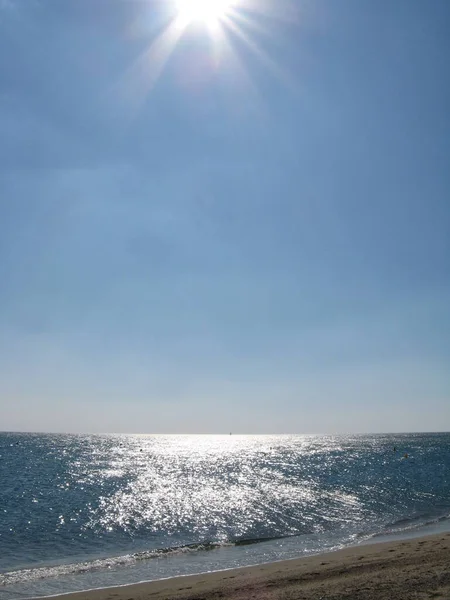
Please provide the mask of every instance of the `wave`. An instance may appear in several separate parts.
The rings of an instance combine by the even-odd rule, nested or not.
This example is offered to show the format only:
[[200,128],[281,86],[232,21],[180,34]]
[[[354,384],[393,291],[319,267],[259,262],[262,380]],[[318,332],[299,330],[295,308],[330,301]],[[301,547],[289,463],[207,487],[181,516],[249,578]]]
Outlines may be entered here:
[[436,516],[424,515],[408,518],[403,518],[388,524],[380,531],[368,534],[369,533],[363,532],[357,534],[357,538],[375,539],[392,535],[399,535],[406,534],[424,529],[450,520],[450,514]]
[[75,575],[120,567],[129,566],[143,560],[149,560],[166,556],[179,555],[188,553],[209,551],[227,547],[251,545],[295,536],[289,535],[255,538],[240,538],[221,542],[211,541],[206,541],[177,546],[146,550],[115,557],[103,558],[68,564],[62,564],[24,569],[0,573],[0,586],[5,586],[70,575]]
[[[0,573],[0,587],[35,582],[58,577],[79,575],[131,566],[141,561],[199,552],[206,552],[227,547],[237,547],[257,544],[266,542],[298,537],[303,534],[290,534],[269,537],[251,538],[239,538],[230,540],[218,541],[207,540],[200,542],[140,551],[124,555],[88,560],[74,563],[51,565],[22,569]],[[362,531],[350,537],[344,545],[351,545],[356,542],[367,541],[392,535],[402,535],[450,520],[450,514],[440,515],[441,516],[422,515],[411,518],[403,518],[388,524],[381,530],[374,532]]]

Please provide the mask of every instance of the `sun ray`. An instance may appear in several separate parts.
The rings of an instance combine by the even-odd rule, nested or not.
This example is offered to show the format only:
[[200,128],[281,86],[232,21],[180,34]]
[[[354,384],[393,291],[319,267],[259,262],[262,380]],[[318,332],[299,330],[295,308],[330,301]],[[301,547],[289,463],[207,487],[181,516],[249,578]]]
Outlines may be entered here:
[[226,25],[249,49],[269,70],[289,88],[297,93],[299,92],[298,88],[292,76],[278,65],[267,53],[262,50],[250,36],[244,34],[242,30],[234,23],[232,19],[228,18],[226,20]]
[[258,23],[240,10],[234,8],[230,11],[229,18],[243,26],[247,28],[252,29],[255,33],[264,35],[266,37],[270,37],[271,35],[270,31],[259,23]]
[[[127,70],[119,83],[128,105],[138,112],[165,70],[171,56],[184,36],[209,36],[212,44],[203,46],[199,53],[209,53],[208,64],[212,65],[218,76],[216,80],[228,109],[237,114],[245,114],[250,111],[266,115],[267,109],[256,83],[256,72],[245,63],[244,50],[256,58],[263,67],[292,90],[299,91],[294,77],[284,69],[269,53],[266,42],[273,38],[270,23],[283,21],[288,13],[287,8],[293,5],[291,0],[278,0],[276,7],[273,0],[167,0],[170,5],[166,25]],[[174,73],[186,72],[185,78],[178,76],[178,85],[184,85],[190,72],[196,68],[192,61],[193,53],[182,49],[175,60],[185,61],[183,69],[175,69]],[[275,16],[274,12],[277,7],[281,13]],[[200,24],[204,27],[190,27]]]
[[153,88],[162,74],[170,57],[177,45],[183,33],[173,20],[167,26],[145,51],[134,61],[124,76],[121,87],[124,88],[126,97],[131,97],[136,109],[138,109],[144,102],[149,93]]
[[272,22],[278,22],[291,23],[298,22],[301,9],[299,7],[299,3],[292,0],[279,0],[275,1],[271,0],[239,0],[239,6],[242,10],[241,13],[252,14],[268,19]]
[[[241,82],[246,92],[245,96],[248,104],[249,104],[248,111],[253,113],[257,112],[262,113],[261,96],[259,91],[239,55],[233,47],[223,25],[216,31],[214,47],[213,51],[218,65],[227,63],[229,70],[234,72],[233,79],[235,83]],[[247,107],[240,103],[239,108],[239,112],[245,111]],[[230,112],[237,111],[236,107],[230,107]]]

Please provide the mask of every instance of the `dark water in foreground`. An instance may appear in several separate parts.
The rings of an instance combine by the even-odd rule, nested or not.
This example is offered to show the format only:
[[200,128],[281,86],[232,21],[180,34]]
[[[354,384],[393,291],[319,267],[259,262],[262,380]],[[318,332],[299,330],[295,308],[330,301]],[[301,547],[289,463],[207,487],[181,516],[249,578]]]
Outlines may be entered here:
[[175,436],[0,434],[0,438],[0,598],[6,600],[159,578],[282,559],[324,551],[391,533],[400,535],[434,528],[450,529],[450,433],[349,436]]

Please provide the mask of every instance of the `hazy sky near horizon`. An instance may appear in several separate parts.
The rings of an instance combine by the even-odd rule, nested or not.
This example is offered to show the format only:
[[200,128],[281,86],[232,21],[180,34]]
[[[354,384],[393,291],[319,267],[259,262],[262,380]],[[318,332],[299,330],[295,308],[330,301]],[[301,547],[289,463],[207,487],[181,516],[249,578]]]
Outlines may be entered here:
[[181,27],[174,2],[137,0],[0,0],[0,430],[172,433],[304,433],[450,430],[450,36],[449,0],[241,0],[218,26],[209,28],[198,22]]

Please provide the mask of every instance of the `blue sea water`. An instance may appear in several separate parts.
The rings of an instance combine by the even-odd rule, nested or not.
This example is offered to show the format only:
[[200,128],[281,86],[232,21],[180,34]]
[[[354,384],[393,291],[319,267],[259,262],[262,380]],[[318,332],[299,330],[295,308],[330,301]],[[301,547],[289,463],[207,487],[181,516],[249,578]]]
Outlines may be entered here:
[[424,434],[329,436],[194,436],[75,435],[0,433],[0,598],[4,600],[39,596],[259,563],[322,552],[384,536],[423,533],[437,529],[450,529],[450,433]]

